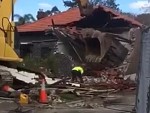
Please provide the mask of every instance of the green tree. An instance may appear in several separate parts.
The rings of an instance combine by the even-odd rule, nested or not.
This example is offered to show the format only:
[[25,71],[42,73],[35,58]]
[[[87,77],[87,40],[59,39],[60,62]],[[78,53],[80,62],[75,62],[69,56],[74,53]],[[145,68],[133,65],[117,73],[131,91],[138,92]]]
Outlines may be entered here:
[[89,0],[92,5],[96,5],[100,4],[101,5],[105,5],[104,1],[105,2],[104,0]]
[[36,17],[38,20],[48,16],[51,12],[49,10],[45,12],[44,13],[43,9],[39,9],[38,13],[37,11],[37,16]]
[[[106,6],[113,9],[118,10],[119,10],[119,4],[116,4],[116,0],[89,0],[90,4],[94,5],[93,6],[97,5],[101,5]],[[71,0],[73,1],[62,1],[64,2],[64,6],[71,8],[76,7],[78,6],[76,0]]]
[[15,14],[14,17],[15,18],[17,19],[16,23],[15,21],[16,25],[22,25],[27,23],[31,23],[37,20],[32,16],[34,15],[30,14],[26,14],[23,16],[18,15],[20,14]]
[[55,14],[60,13],[60,11],[55,5],[51,10],[43,11],[43,9],[39,9],[38,13],[37,11],[37,16],[36,16],[38,20],[45,17]]
[[55,6],[51,9],[51,13],[58,14],[56,13],[60,13],[60,10]]
[[73,1],[62,1],[64,2],[64,6],[69,7],[71,8],[79,6],[77,5],[77,1],[75,0],[71,0]]
[[104,5],[115,10],[119,10],[117,11],[121,10],[119,8],[119,4],[116,4],[116,0],[106,0],[104,3]]

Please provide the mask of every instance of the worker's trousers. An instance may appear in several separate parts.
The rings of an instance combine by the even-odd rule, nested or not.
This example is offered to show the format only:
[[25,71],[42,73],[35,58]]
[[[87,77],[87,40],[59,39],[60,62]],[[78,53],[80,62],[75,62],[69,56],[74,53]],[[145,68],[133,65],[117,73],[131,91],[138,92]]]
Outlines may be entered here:
[[76,70],[72,70],[71,74],[72,72],[72,82],[78,81],[77,80],[78,77],[80,81],[82,84],[83,82],[83,80],[81,72]]

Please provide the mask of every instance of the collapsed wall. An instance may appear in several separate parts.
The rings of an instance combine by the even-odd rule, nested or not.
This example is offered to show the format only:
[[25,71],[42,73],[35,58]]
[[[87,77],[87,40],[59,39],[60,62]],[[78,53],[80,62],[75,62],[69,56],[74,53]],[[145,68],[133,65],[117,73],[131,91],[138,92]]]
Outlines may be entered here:
[[72,22],[60,27],[61,26],[54,25],[52,29],[52,30],[57,38],[58,36],[60,44],[58,46],[59,50],[64,53],[64,54],[72,57],[72,58],[75,62],[86,63],[88,67],[92,69],[92,70],[99,71],[108,68],[116,68],[120,70],[125,74],[129,74],[134,73],[136,72],[139,58],[140,42],[141,32],[140,28],[143,25],[133,19],[127,17],[120,14],[120,13],[116,12],[111,9],[105,7],[99,6],[98,8],[94,9],[91,15],[84,17],[77,21]]
[[[63,47],[64,53],[68,55],[69,56],[71,56],[74,61],[82,63],[86,63],[92,70],[96,70],[98,71],[102,70],[106,68],[116,68],[121,69],[121,70],[124,74],[128,74],[135,73],[138,67],[139,54],[140,40],[140,29],[138,28],[132,28],[123,32],[119,34],[119,31],[117,35],[117,33],[105,32],[91,28],[75,29],[77,28],[59,28],[54,30],[55,34],[60,38],[59,42],[62,42],[63,46],[61,46],[61,48]],[[74,31],[74,32],[71,31],[75,30]]]

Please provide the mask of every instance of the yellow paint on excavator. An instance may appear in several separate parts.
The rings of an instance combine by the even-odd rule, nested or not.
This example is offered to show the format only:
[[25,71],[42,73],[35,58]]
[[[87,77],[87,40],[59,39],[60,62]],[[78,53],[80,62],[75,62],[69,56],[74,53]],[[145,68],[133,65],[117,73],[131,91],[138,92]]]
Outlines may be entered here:
[[89,5],[89,0],[77,0],[78,3],[79,1],[82,7],[87,7],[85,6]]
[[86,16],[91,15],[93,11],[93,7],[92,4],[90,4],[89,0],[76,0],[78,4],[80,12],[81,17],[82,16]]
[[0,14],[1,12],[0,17],[0,61],[12,61],[21,62],[22,60],[22,59],[18,57],[18,56],[14,50],[14,28],[15,24],[14,23],[9,21],[10,19],[11,14],[12,10],[12,1],[13,1],[13,5],[14,4],[16,0],[2,0],[0,2]]

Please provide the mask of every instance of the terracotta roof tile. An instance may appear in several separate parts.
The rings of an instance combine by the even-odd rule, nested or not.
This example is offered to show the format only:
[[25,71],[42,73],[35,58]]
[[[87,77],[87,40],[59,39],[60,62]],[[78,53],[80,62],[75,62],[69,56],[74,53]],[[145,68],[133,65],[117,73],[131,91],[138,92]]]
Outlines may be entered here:
[[114,17],[112,18],[114,19],[122,19],[129,22],[134,25],[138,26],[142,26],[143,24],[131,18],[116,11],[112,9],[105,6],[100,6],[96,7],[99,8],[105,11],[106,12],[110,13],[116,16]]
[[49,27],[47,26],[51,26],[52,24],[51,20],[53,19],[56,26],[57,25],[64,25],[70,23],[74,21],[77,21],[81,19],[81,18],[80,14],[79,9],[75,8],[68,10],[64,12],[51,16],[43,18],[35,22],[28,24],[22,25],[17,27],[19,32],[24,32],[39,31],[43,31]]
[[[73,8],[71,9],[58,14],[51,16],[43,18],[35,22],[28,24],[22,25],[17,27],[19,32],[28,32],[39,31],[43,31],[47,29],[48,29],[49,26],[52,26],[52,22],[51,21],[53,18],[55,25],[65,25],[73,22],[78,21],[82,18],[84,18],[80,16],[80,13],[78,8]],[[110,13],[114,15],[114,19],[123,19],[130,22],[131,23],[138,26],[142,26],[142,24],[138,22],[133,19],[130,18],[126,16],[124,16],[117,12],[107,7],[101,6],[99,6],[95,9],[99,8],[104,11]]]

